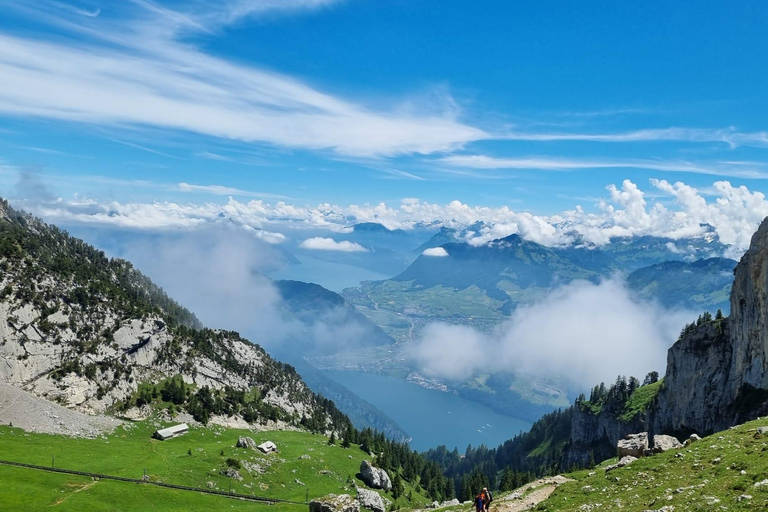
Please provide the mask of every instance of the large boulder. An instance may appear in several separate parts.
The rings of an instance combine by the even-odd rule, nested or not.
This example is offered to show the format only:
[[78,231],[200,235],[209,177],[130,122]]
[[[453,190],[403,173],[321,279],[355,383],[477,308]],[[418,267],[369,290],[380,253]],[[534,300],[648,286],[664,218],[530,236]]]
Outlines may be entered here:
[[385,512],[386,507],[382,498],[377,492],[359,487],[357,489],[357,499],[362,507],[372,510],[375,512]]
[[387,491],[391,490],[392,486],[390,478],[385,470],[375,467],[367,460],[363,460],[360,467],[360,477],[369,487],[381,489]]
[[236,447],[241,448],[251,449],[255,449],[257,445],[253,439],[249,437],[239,437],[236,444]]
[[234,479],[238,481],[242,481],[243,479],[238,470],[234,469],[235,468],[228,467],[228,468],[220,470],[220,475],[228,477]]
[[682,448],[683,446],[675,437],[667,435],[655,435],[653,438],[653,453],[662,453],[672,449]]
[[635,434],[628,434],[625,438],[618,441],[617,446],[617,455],[620,459],[626,456],[630,456],[639,458],[644,456],[649,447],[648,444],[648,433],[646,432]]
[[637,460],[637,458],[632,456],[623,456],[618,463],[606,466],[605,469],[605,473],[613,470],[619,468],[626,466]]
[[338,495],[334,494],[329,494],[329,495],[313,500],[309,503],[309,512],[360,512],[360,503],[347,494]]

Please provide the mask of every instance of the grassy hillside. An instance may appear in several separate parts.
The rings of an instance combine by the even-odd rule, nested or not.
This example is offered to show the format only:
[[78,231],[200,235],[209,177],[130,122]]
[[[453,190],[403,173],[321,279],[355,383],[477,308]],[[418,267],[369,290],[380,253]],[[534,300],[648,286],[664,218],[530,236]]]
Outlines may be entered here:
[[[213,485],[220,490],[300,502],[330,493],[354,493],[354,483],[364,485],[355,478],[362,460],[370,457],[357,446],[343,448],[340,442],[329,446],[327,437],[301,432],[282,431],[254,432],[220,428],[193,428],[184,436],[164,441],[150,439],[159,422],[149,421],[129,425],[99,439],[80,439],[54,435],[29,433],[9,426],[0,427],[0,459],[49,466],[55,458],[55,467],[140,479],[146,470],[151,480],[172,484],[206,488]],[[43,510],[55,505],[57,510],[87,511],[204,510],[252,510],[266,505],[195,493],[106,480],[94,481],[88,477],[66,475],[0,465],[0,510]],[[234,447],[239,436],[250,436],[258,443],[269,440],[276,443],[281,452],[269,454]],[[227,465],[227,459],[235,459],[243,466],[239,471],[244,480],[238,481],[219,474]],[[427,499],[405,482],[405,491],[396,503],[400,506],[408,505],[407,494],[411,493],[414,505],[427,503]],[[303,505],[277,504],[278,509],[302,511],[307,507]],[[263,472],[246,470],[250,464],[259,466]],[[383,493],[391,501],[392,493]]]
[[727,313],[730,307],[729,301],[731,288],[733,281],[733,270],[738,262],[725,258],[711,258],[691,262],[669,261],[638,269],[627,277],[627,286],[640,298],[648,300],[656,300],[666,307],[688,308],[699,311],[708,310],[713,312],[720,308]]
[[685,448],[638,460],[627,466],[605,473],[604,466],[616,461],[608,461],[593,470],[586,470],[567,475],[577,481],[563,485],[546,501],[540,504],[536,510],[545,511],[617,510],[629,512],[651,509],[658,510],[665,506],[674,507],[675,512],[699,512],[717,510],[768,510],[768,435],[759,434],[756,428],[768,426],[768,419],[763,418],[710,436]]

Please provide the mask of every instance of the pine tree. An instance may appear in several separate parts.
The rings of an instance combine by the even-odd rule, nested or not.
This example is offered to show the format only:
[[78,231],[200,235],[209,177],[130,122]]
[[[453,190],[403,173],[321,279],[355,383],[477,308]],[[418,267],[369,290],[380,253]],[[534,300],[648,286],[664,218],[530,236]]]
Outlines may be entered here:
[[659,373],[656,371],[652,371],[647,374],[643,382],[643,386],[647,385],[652,384],[658,381],[659,377]]
[[398,474],[395,474],[392,484],[392,489],[393,499],[396,500],[403,494],[404,488],[402,480]]
[[336,443],[336,441],[335,432],[332,432],[330,437],[328,441],[328,445],[335,445]]

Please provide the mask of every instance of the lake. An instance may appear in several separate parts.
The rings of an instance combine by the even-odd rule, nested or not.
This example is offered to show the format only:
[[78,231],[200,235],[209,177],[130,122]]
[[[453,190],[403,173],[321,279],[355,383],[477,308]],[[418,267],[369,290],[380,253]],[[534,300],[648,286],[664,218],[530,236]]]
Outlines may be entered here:
[[531,424],[522,420],[497,413],[488,407],[453,394],[425,388],[402,380],[372,373],[329,371],[324,374],[344,385],[360,397],[374,405],[394,420],[413,438],[410,444],[414,449],[421,451],[444,444],[450,449],[457,447],[462,454],[468,444],[495,447],[523,431],[527,431]]
[[294,280],[315,283],[335,292],[339,293],[345,288],[359,286],[360,282],[366,280],[374,281],[387,279],[392,276],[353,265],[322,260],[301,256],[302,264],[287,265],[280,269],[267,273],[270,278]]

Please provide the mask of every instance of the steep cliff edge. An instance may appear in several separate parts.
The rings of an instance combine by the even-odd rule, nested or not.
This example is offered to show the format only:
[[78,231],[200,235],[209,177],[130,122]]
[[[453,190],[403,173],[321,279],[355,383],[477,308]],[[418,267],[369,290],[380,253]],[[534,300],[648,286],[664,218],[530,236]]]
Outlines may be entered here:
[[612,450],[617,441],[629,433],[647,431],[651,434],[671,434],[684,437],[692,433],[703,435],[726,429],[768,413],[768,219],[765,219],[752,237],[751,245],[734,270],[735,277],[730,296],[731,314],[726,318],[704,316],[684,329],[679,338],[668,351],[666,374],[658,394],[641,415],[628,421],[609,411],[596,414],[579,409],[578,401],[574,408],[569,445],[563,455],[562,466],[583,465],[592,457],[598,461],[613,455]]
[[765,412],[768,396],[768,224],[766,218],[752,237],[750,248],[741,259],[734,272],[735,277],[731,293],[731,314],[726,320],[710,322],[683,336],[669,349],[665,384],[653,413],[652,431],[684,434],[692,432],[708,434],[752,419]]
[[673,433],[684,436],[694,432],[699,433],[708,433],[726,428],[732,424],[728,412],[735,396],[729,390],[729,384],[732,378],[730,372],[733,357],[734,347],[729,327],[730,323],[727,318],[702,324],[681,337],[668,351],[665,385],[661,391],[651,415],[652,419],[647,429],[657,433]]

